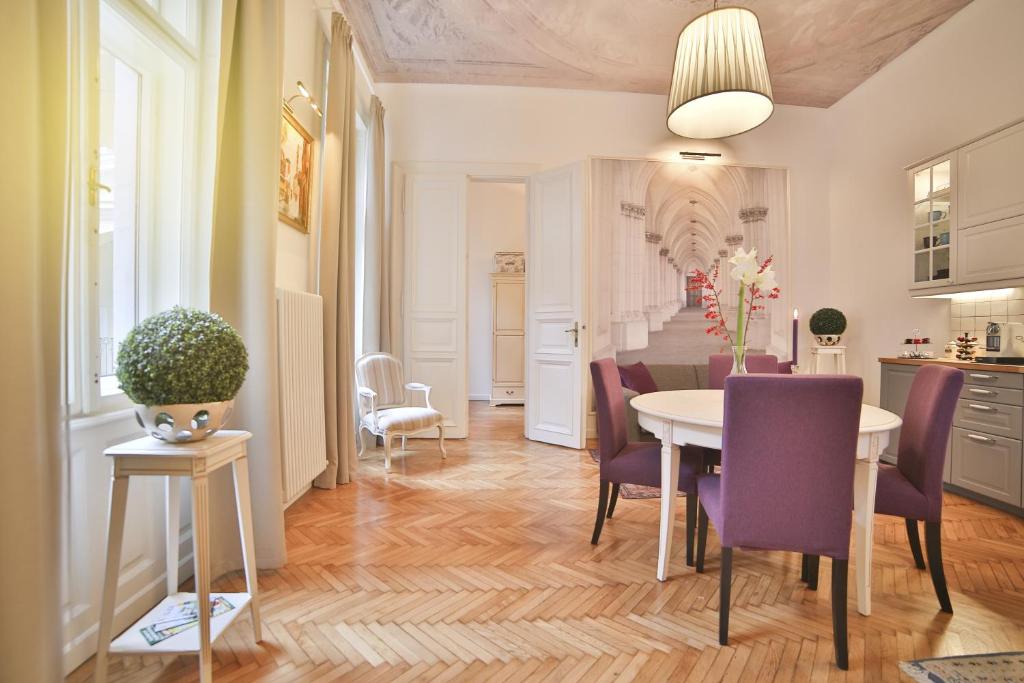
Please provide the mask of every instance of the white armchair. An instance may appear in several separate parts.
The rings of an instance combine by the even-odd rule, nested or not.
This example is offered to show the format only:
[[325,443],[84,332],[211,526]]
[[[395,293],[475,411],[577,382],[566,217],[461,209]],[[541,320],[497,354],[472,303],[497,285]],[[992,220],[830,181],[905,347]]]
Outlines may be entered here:
[[[437,427],[442,458],[446,458],[444,439],[443,415],[430,405],[430,386],[420,383],[404,383],[402,363],[387,353],[369,353],[356,360],[356,374],[360,420],[357,432],[360,459],[365,450],[362,434],[364,429],[374,435],[382,437],[385,451],[385,469],[391,469],[391,439],[395,436],[401,436],[403,450],[408,436],[433,427]],[[423,392],[425,407],[409,405],[406,392]]]

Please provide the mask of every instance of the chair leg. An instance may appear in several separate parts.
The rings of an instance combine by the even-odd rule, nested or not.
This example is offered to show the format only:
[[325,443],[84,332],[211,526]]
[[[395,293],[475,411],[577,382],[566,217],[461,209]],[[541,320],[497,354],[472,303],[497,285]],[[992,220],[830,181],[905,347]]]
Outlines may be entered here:
[[729,614],[730,606],[731,582],[732,554],[732,548],[723,546],[721,550],[720,603],[719,628],[719,641],[722,646],[728,645]]
[[445,445],[444,434],[444,425],[438,425],[438,429],[439,437],[438,442],[440,451],[442,455],[442,459],[447,459],[447,453]]
[[698,500],[697,535],[697,543],[696,572],[703,573],[708,526],[708,518],[706,512]]
[[839,669],[848,670],[847,602],[848,560],[832,558],[832,611],[834,644],[836,663]]
[[610,499],[608,507],[607,516],[608,519],[612,519],[616,504],[619,495],[620,485],[619,483],[613,483],[611,489]]
[[806,555],[807,569],[807,586],[809,590],[817,590],[818,584],[820,555]]
[[357,459],[362,459],[365,451],[365,442],[363,436],[363,428],[361,425],[357,430],[357,436],[358,448]]
[[698,509],[698,499],[696,493],[686,494],[686,562],[687,566],[694,566],[694,542]]
[[601,479],[599,491],[599,503],[595,525],[591,543],[594,545],[598,544],[607,510],[609,494],[609,482]]
[[406,435],[402,435],[401,447],[403,451],[407,450],[407,437]]
[[392,436],[386,433],[383,437],[384,444],[385,462],[385,470],[391,470],[391,446]]
[[926,564],[922,552],[919,531],[918,520],[906,518],[905,521],[907,534],[910,547],[914,560],[915,564],[918,569],[926,569]]
[[941,547],[941,522],[925,522],[925,538],[928,563],[934,588],[943,612],[952,614],[953,612],[947,588],[943,565]]
[[800,581],[804,582],[808,582],[808,558],[807,554],[801,554],[801,568]]

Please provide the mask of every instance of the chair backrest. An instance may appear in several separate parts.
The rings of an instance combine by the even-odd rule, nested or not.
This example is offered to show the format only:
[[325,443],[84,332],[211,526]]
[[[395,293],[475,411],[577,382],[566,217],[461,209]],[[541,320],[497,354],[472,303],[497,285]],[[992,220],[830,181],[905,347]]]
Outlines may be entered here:
[[[733,354],[713,354],[709,356],[708,369],[708,389],[724,389],[725,379],[731,371],[733,364]],[[776,355],[746,355],[745,365],[749,374],[777,374],[779,362]]]
[[627,444],[627,425],[625,400],[620,383],[620,379],[615,359],[606,358],[590,362],[590,368],[594,386],[599,438],[599,454],[601,462],[608,462],[617,455]]
[[725,394],[720,502],[723,522],[718,532],[724,546],[792,551],[848,559],[854,475],[863,387],[860,377],[831,375],[807,376],[731,375],[725,381]]
[[955,368],[940,366],[926,366],[920,368],[914,378],[905,408],[898,449],[897,466],[900,471],[928,500],[926,521],[940,521],[941,517],[944,466],[948,439],[956,406],[964,381],[963,372]]
[[368,388],[377,393],[376,408],[384,408],[405,405],[406,400],[402,365],[400,361],[389,354],[378,352],[364,355],[356,361],[356,378],[358,386]]

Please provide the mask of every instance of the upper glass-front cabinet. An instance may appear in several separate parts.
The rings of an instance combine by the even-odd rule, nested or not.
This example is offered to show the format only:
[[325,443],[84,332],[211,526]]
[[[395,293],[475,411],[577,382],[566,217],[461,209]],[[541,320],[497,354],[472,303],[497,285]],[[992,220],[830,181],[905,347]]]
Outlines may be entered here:
[[952,155],[931,161],[910,171],[913,185],[913,271],[912,288],[920,288],[953,284],[951,264],[955,264],[954,250],[956,233],[955,224],[955,164]]

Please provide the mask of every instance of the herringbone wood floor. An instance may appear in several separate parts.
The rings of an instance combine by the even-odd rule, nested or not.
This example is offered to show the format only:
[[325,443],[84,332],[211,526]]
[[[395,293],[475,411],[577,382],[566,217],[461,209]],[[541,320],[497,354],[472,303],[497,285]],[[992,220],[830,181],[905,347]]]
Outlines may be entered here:
[[[821,590],[811,593],[798,581],[799,557],[781,553],[736,552],[730,648],[717,645],[718,547],[709,541],[707,574],[700,576],[684,565],[680,524],[672,580],[655,582],[658,501],[622,499],[597,548],[589,543],[596,506],[597,470],[585,453],[532,443],[521,438],[522,409],[473,407],[472,439],[449,442],[449,459],[442,463],[432,442],[416,441],[385,475],[379,453],[369,453],[354,484],[331,491],[313,490],[287,511],[289,565],[278,571],[260,572],[265,642],[253,644],[248,617],[241,618],[214,646],[217,681],[629,681],[900,680],[897,661],[921,657],[1024,649],[1024,521],[956,496],[947,495],[943,531],[947,572],[955,616],[940,613],[927,572],[914,569],[901,520],[877,516],[873,616],[857,615],[850,583],[850,672],[833,667],[828,561],[822,561]],[[127,681],[195,681],[195,658],[113,657],[112,679]],[[239,575],[219,581],[222,589],[245,590]],[[75,682],[91,679],[91,661],[68,677]]]

